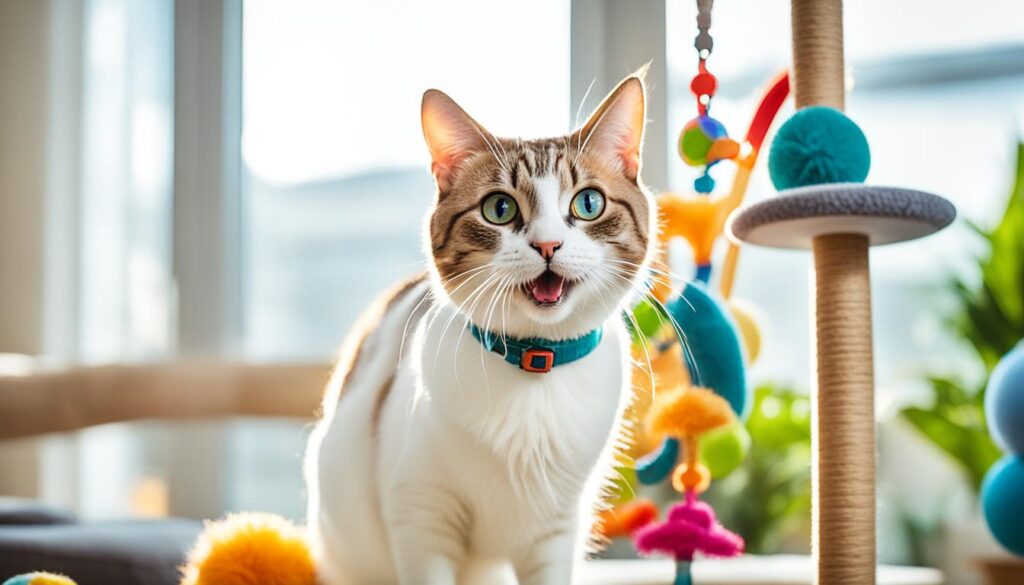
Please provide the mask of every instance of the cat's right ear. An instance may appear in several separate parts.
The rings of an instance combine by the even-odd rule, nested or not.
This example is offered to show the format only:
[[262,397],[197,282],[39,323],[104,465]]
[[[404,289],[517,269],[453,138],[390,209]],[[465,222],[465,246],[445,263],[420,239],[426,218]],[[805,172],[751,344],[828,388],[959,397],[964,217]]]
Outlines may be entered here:
[[445,192],[450,188],[457,167],[467,158],[473,154],[487,148],[487,132],[476,122],[453,100],[447,94],[435,89],[425,91],[422,99],[421,116],[424,135],[432,160],[431,169],[440,191]]

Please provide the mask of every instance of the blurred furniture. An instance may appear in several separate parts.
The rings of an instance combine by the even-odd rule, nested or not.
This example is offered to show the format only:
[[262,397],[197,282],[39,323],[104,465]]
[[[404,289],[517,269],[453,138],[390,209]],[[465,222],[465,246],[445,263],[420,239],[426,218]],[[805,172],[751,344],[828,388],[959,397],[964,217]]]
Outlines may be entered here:
[[178,585],[178,570],[184,551],[192,544],[202,527],[200,522],[180,519],[81,523],[70,512],[24,499],[0,497],[0,581],[14,575],[43,569],[75,576],[79,585],[141,584],[150,585]]
[[[331,370],[331,364],[260,365],[202,362],[138,365],[117,365],[61,369],[48,367],[23,356],[0,355],[0,440],[74,431],[96,425],[147,419],[188,420],[247,416],[313,419]],[[179,519],[80,522],[70,513],[28,501],[0,497],[0,581],[19,573],[44,570],[68,574],[80,585],[178,585],[178,568],[203,526],[199,521]]]
[[1024,560],[1013,558],[983,558],[976,561],[976,566],[980,569],[984,576],[986,585],[1018,585],[1024,583]]
[[74,515],[64,510],[25,499],[0,496],[0,529],[7,526],[42,525],[64,524],[73,523],[76,519]]
[[178,568],[182,563],[185,551],[192,545],[203,526],[199,521],[177,519],[163,519],[35,525],[0,525],[0,579],[38,570],[44,570],[65,574],[74,578],[78,585],[177,585],[180,579]]

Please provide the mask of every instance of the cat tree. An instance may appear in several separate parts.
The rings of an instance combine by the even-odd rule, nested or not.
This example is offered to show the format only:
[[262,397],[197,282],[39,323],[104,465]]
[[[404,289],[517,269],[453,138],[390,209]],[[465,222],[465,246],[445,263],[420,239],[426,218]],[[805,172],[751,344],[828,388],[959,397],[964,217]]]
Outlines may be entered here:
[[[956,209],[942,197],[911,190],[851,183],[824,183],[785,190],[778,196],[740,210],[730,219],[729,232],[735,241],[774,247],[811,249],[814,255],[816,348],[816,387],[813,393],[813,553],[816,570],[815,582],[824,585],[864,585],[876,582],[875,481],[875,443],[871,303],[868,246],[911,240],[938,231],[953,221]],[[842,11],[842,0],[792,0],[793,83],[797,109],[823,105],[843,111],[845,98]]]

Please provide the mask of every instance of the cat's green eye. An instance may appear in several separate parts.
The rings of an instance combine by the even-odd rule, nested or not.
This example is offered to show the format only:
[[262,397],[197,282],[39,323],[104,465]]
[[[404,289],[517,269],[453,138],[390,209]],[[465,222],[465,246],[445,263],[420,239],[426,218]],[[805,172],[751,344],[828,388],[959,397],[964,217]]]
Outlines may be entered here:
[[518,210],[516,202],[510,195],[498,192],[490,194],[484,199],[481,207],[481,211],[485,219],[489,222],[496,225],[503,225],[509,223],[516,217]]
[[571,201],[570,208],[572,213],[576,218],[587,221],[592,221],[598,218],[603,212],[605,208],[605,197],[599,190],[592,188],[586,188],[577,193]]

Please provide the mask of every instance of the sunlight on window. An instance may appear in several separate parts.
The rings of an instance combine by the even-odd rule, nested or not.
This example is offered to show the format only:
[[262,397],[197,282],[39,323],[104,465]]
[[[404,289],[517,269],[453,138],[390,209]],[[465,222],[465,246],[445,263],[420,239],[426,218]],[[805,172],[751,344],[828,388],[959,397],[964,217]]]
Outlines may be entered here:
[[438,87],[449,93],[475,117],[497,134],[540,136],[559,134],[566,129],[569,95],[568,1],[526,0],[498,5],[474,0],[384,1],[371,2],[312,0],[293,1],[249,0],[245,6],[245,109],[243,155],[252,174],[271,183],[297,183],[387,167],[423,165],[426,160],[419,124],[419,100],[425,88]]
[[498,135],[534,137],[564,134],[570,124],[569,81],[569,0],[531,0],[499,5],[468,0],[383,1],[373,2],[304,0],[286,3],[252,0],[245,4],[243,154],[245,161],[246,354],[257,358],[324,357],[332,353],[359,312],[388,285],[424,267],[420,248],[422,219],[434,193],[419,118],[420,100],[424,90],[433,86],[447,92],[481,123]]

